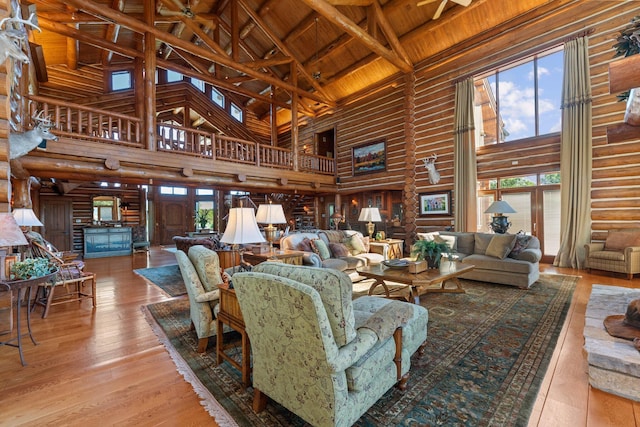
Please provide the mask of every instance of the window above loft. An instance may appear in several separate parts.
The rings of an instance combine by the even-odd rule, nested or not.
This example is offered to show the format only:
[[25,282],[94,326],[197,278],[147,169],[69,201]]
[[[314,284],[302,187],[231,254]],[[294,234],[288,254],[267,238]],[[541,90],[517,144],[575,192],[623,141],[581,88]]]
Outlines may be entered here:
[[220,91],[213,87],[211,89],[211,98],[213,102],[222,108],[226,107],[225,106],[225,97]]
[[230,107],[230,114],[233,118],[239,122],[243,123],[243,110],[235,104],[231,102]]
[[125,70],[118,70],[120,71],[115,71],[111,73],[111,90],[114,91],[125,90],[132,89],[132,76],[131,71]]
[[161,186],[160,189],[160,193],[164,195],[178,195],[183,196],[187,195],[187,188],[183,187],[179,187]]
[[171,70],[167,70],[167,82],[169,83],[181,81],[183,80],[183,75],[180,73]]
[[205,82],[199,79],[192,77],[190,79],[191,84],[199,90],[204,93],[205,91]]
[[517,62],[494,69],[475,78],[476,146],[480,146],[514,141],[556,133],[561,131],[561,102],[563,75],[563,58],[564,54],[562,46],[521,59]]

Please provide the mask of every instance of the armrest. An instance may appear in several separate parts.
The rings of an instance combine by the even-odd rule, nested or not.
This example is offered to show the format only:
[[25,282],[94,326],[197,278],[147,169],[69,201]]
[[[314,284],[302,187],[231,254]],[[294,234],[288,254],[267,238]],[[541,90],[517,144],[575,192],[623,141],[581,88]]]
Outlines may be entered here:
[[329,365],[333,368],[333,372],[340,372],[355,364],[360,359],[378,343],[378,339],[375,333],[369,329],[365,328],[361,328],[356,331],[356,337],[350,342],[339,349],[334,360],[328,360]]
[[216,290],[205,292],[195,296],[195,301],[201,303],[215,301],[219,300],[220,294],[220,292],[217,288]]
[[303,257],[303,264],[306,265],[317,267],[322,267],[322,261],[318,254],[311,252],[304,252]]
[[602,242],[598,242],[594,243],[589,243],[584,245],[585,250],[586,252],[586,256],[588,256],[589,252],[602,251],[604,248],[604,243]]
[[533,263],[539,262],[542,256],[542,252],[540,249],[532,248],[527,248],[522,251],[517,255],[515,259],[526,261]]

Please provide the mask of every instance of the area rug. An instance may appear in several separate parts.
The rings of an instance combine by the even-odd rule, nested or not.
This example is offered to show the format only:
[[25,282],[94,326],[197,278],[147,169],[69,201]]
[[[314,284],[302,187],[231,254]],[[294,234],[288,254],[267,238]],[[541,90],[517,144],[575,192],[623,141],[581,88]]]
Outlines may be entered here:
[[[392,388],[354,425],[361,426],[402,425],[438,426],[525,426],[571,303],[572,294],[579,277],[562,275],[543,275],[528,291],[508,286],[463,280],[464,294],[429,293],[421,297],[421,304],[429,309],[427,348],[423,356],[414,355],[407,390],[403,392]],[[252,388],[242,388],[240,373],[226,362],[216,367],[214,339],[210,341],[206,354],[196,354],[197,338],[189,328],[189,306],[186,297],[143,307],[150,323],[171,354],[179,369],[194,386],[205,406],[220,425],[261,426],[304,426],[305,422],[270,400],[266,410],[257,415],[252,410]]]
[[165,266],[139,269],[134,270],[135,273],[143,277],[148,282],[159,287],[170,296],[174,297],[186,294],[186,290],[182,276],[178,264]]

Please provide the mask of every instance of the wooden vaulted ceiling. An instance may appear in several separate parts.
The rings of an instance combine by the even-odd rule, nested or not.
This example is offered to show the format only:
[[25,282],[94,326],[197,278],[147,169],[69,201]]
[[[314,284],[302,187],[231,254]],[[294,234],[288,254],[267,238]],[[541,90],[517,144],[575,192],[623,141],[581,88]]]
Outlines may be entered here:
[[[44,93],[76,101],[101,94],[104,90],[105,71],[132,66],[135,57],[144,59],[144,34],[154,34],[157,66],[197,77],[225,91],[259,118],[268,120],[271,102],[278,108],[278,124],[288,123],[290,116],[291,97],[298,96],[300,113],[310,116],[326,113],[349,98],[375,88],[395,74],[411,72],[418,62],[434,58],[505,23],[548,3],[548,0],[473,0],[467,7],[446,0],[441,16],[436,20],[431,19],[443,2],[438,0],[422,5],[420,0],[33,0],[42,33],[33,32],[32,42],[41,45],[49,79],[39,85]],[[558,5],[571,0],[557,0]]]

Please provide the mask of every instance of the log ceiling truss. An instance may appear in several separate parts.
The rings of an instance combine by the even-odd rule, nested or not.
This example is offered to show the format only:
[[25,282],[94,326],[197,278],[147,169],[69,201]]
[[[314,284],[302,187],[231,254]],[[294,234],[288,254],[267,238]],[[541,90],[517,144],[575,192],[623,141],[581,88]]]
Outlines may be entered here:
[[[200,79],[232,94],[235,100],[253,111],[261,119],[268,118],[272,104],[286,112],[296,104],[303,115],[314,116],[329,112],[344,99],[371,89],[395,74],[411,72],[417,62],[442,53],[457,43],[547,3],[543,0],[510,1],[475,0],[466,8],[449,1],[440,19],[431,20],[439,2],[418,7],[418,0],[33,0],[43,33],[33,33],[33,41],[43,47],[46,66],[69,71],[67,86],[74,87],[74,71],[85,67],[111,69],[126,67],[149,58],[144,50],[146,36],[155,38],[155,59],[157,66]],[[56,84],[43,82],[44,87]],[[478,25],[479,17],[485,22]]]

